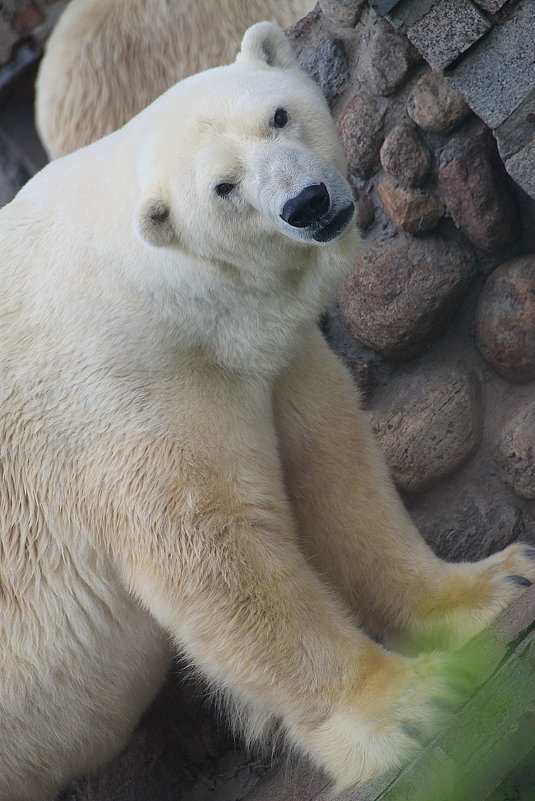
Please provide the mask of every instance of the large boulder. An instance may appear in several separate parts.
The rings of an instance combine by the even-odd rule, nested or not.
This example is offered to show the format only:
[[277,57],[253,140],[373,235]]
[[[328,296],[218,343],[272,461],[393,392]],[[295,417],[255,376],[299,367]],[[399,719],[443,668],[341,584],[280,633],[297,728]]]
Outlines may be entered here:
[[458,305],[474,272],[474,262],[470,253],[458,244],[438,236],[419,239],[404,234],[392,239],[375,243],[359,254],[354,269],[342,286],[339,297],[341,313],[351,331],[362,343],[390,357],[401,359],[410,358],[424,348],[445,325]]

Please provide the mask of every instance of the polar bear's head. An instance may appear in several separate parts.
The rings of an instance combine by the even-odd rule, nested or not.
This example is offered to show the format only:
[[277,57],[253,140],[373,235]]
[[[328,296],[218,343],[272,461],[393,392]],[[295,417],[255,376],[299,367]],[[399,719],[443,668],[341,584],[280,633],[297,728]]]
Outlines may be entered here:
[[299,68],[290,44],[281,29],[270,23],[260,23],[247,30],[235,64],[202,72],[175,85],[141,115],[144,127],[138,172],[141,196],[134,215],[134,228],[143,241],[152,246],[176,245],[198,255],[233,263],[272,251],[277,239],[287,254],[289,247],[322,246],[342,236],[354,218],[354,208],[351,190],[345,179],[346,163],[327,104],[314,82]]

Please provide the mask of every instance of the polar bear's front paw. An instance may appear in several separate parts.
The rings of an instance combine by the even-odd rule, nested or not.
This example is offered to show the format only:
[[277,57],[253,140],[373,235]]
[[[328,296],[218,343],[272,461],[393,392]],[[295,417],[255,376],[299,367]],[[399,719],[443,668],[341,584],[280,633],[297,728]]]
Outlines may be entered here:
[[401,765],[410,759],[440,727],[450,707],[458,703],[467,691],[467,675],[458,662],[444,654],[427,654],[411,659],[385,653],[384,665],[367,679],[359,690],[340,705],[339,709],[308,735],[308,749],[335,780],[337,792]]
[[425,608],[412,622],[405,632],[399,636],[388,637],[389,644],[409,653],[438,649],[456,650],[489,626],[502,611],[521,595],[526,588],[535,582],[535,547],[526,544],[516,543],[487,558],[474,563],[449,564],[437,583],[435,595],[430,594]]
[[467,575],[467,591],[472,596],[462,616],[473,616],[475,622],[463,621],[466,632],[465,639],[469,639],[491,623],[493,619],[513,601],[521,595],[523,591],[535,581],[535,547],[520,543],[509,546],[503,550],[477,563],[464,565]]

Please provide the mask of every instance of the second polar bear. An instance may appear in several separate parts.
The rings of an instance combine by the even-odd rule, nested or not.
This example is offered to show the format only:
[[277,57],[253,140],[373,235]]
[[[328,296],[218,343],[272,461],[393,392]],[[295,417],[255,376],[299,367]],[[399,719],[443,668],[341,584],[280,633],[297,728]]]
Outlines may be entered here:
[[243,33],[253,23],[267,19],[286,27],[304,16],[315,5],[312,0],[179,0],[71,0],[48,40],[37,80],[36,119],[40,136],[50,158],[56,158],[88,144],[120,127],[176,82],[193,73],[229,62],[233,59]]
[[479,563],[451,565],[438,560],[415,530],[396,493],[347,374],[323,341],[315,323],[354,257],[357,240],[345,161],[329,111],[317,86],[299,69],[283,31],[265,22],[247,31],[236,63],[185,79],[117,132],[46,167],[0,213],[0,645],[0,798],[4,801],[49,801],[70,778],[95,769],[119,750],[160,685],[168,663],[170,641],[228,701],[230,718],[252,742],[278,727],[290,745],[326,771],[340,789],[399,764],[415,749],[414,729],[426,734],[436,725],[437,701],[449,694],[449,656],[434,653],[408,657],[386,650],[364,632],[408,641],[415,650],[422,638],[455,647],[485,626],[535,575],[533,552],[519,543]]

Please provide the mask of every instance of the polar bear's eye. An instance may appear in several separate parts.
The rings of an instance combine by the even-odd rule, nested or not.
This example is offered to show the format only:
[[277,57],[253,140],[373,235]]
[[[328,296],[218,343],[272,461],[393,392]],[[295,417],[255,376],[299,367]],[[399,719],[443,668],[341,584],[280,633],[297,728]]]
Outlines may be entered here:
[[215,188],[216,193],[220,196],[228,195],[232,191],[236,184],[226,182],[217,185]]
[[282,108],[278,108],[275,112],[273,120],[274,127],[281,128],[285,127],[289,119],[288,114],[286,110]]

